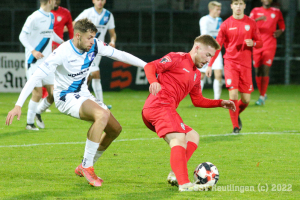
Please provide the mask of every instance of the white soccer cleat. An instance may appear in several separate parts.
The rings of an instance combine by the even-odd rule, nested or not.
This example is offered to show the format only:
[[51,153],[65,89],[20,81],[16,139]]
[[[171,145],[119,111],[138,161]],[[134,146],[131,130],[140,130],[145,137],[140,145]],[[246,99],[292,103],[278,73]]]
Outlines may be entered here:
[[172,185],[173,186],[177,186],[178,188],[178,182],[175,175],[173,171],[171,171],[168,176],[167,179],[168,183]]
[[42,129],[46,128],[45,127],[45,125],[42,119],[40,114],[36,114],[35,118],[37,126]]
[[210,186],[206,184],[197,184],[193,183],[189,182],[191,183],[187,183],[183,185],[179,185],[179,192],[183,192],[198,191],[207,191],[212,189],[212,186]]
[[38,131],[39,129],[33,124],[27,124],[26,127],[27,130],[31,130]]

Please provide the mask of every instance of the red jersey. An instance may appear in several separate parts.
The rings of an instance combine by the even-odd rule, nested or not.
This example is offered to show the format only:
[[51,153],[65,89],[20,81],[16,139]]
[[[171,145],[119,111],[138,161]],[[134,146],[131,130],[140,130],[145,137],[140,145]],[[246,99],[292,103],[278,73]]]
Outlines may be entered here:
[[[147,65],[156,70],[154,74],[150,74],[154,76],[155,81],[149,81],[151,85],[151,83],[155,82],[159,82],[161,86],[161,90],[155,96],[151,94],[148,97],[145,103],[144,108],[157,107],[166,106],[170,106],[174,108],[177,108],[180,102],[189,94],[190,94],[193,104],[198,107],[216,107],[221,106],[222,100],[213,100],[207,99],[202,96],[200,82],[201,74],[194,63],[189,53],[185,53],[177,52],[178,53],[171,52],[162,58],[149,63],[145,66],[145,69],[148,80],[149,80],[149,74],[147,71]],[[155,77],[155,73],[159,74],[157,80]]]
[[254,19],[254,20],[262,16],[266,16],[266,20],[260,20],[256,22],[262,38],[264,44],[262,49],[257,49],[256,51],[260,52],[266,49],[272,48],[276,48],[277,44],[277,40],[273,35],[277,28],[277,23],[279,27],[283,32],[285,29],[285,25],[284,20],[282,14],[280,10],[272,7],[267,9],[263,7],[257,7],[252,10],[250,14],[250,18]]
[[[255,21],[247,16],[245,14],[242,19],[236,19],[231,16],[221,24],[219,33],[216,39],[220,46],[224,45],[226,51],[224,56],[224,59],[241,65],[246,67],[251,68],[252,64],[252,60],[251,56],[252,52],[252,47],[247,47],[245,40],[248,39],[252,39],[254,43],[254,48],[262,48],[262,42],[260,34]],[[213,62],[217,57],[220,51],[219,49],[215,54],[215,56],[210,60],[209,66],[212,66]]]
[[62,40],[63,38],[63,34],[64,26],[67,26],[69,34],[69,39],[72,39],[73,37],[73,32],[74,34],[72,23],[72,18],[69,10],[65,8],[59,6],[57,10],[51,10],[51,11],[54,15],[55,19],[54,26],[54,31]]

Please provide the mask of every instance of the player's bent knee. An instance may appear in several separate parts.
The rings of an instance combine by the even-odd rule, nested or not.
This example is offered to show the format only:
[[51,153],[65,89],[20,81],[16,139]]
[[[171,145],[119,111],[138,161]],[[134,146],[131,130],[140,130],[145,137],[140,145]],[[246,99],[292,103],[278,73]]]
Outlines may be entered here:
[[94,118],[95,122],[100,123],[102,123],[106,125],[108,122],[110,115],[110,111],[102,109],[97,109],[94,114]]

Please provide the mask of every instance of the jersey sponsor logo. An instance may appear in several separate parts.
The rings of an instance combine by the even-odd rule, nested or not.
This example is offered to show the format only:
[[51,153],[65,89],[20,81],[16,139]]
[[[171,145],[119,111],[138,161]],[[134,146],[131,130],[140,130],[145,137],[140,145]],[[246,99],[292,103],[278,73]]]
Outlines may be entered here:
[[226,81],[227,85],[231,85],[232,81],[231,79],[227,79]]
[[250,30],[250,25],[245,25],[245,30],[248,31]]
[[264,15],[264,13],[257,13],[257,15]]
[[275,18],[276,16],[273,12],[271,15],[271,18]]
[[229,30],[234,30],[238,28],[236,27],[233,27],[229,28]]
[[185,130],[185,126],[184,123],[182,123],[180,124],[182,129]]
[[86,69],[79,72],[75,74],[68,74],[68,76],[73,77],[79,76],[83,74],[88,71],[89,71],[89,68],[86,68]]
[[88,54],[88,58],[90,61],[94,60],[95,56],[95,54],[96,53],[92,52]]
[[272,60],[270,58],[269,60],[265,62],[268,64],[271,64],[272,62]]
[[59,17],[58,15],[57,20],[59,23],[62,19],[62,17],[60,16]]
[[171,62],[171,58],[167,56],[165,56],[165,58],[164,56],[160,62],[161,63],[166,64],[164,63]]
[[191,71],[186,70],[188,69],[183,68],[183,70],[189,73]]
[[78,60],[76,59],[68,61],[68,63],[74,62]]

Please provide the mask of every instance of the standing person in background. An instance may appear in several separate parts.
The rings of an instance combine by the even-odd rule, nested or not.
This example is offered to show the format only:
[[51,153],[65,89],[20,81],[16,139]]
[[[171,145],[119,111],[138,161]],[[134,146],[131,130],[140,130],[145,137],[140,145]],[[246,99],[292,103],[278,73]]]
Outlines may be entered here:
[[[87,18],[93,22],[97,28],[98,32],[97,32],[96,36],[99,40],[104,41],[107,30],[108,30],[110,36],[110,40],[109,45],[113,47],[115,47],[116,38],[114,18],[112,13],[104,8],[104,6],[106,2],[106,0],[93,0],[94,7],[93,7],[86,9],[75,19],[73,23],[74,23],[79,20],[85,18]],[[89,83],[91,78],[92,80],[92,87],[95,94],[96,98],[103,102],[103,92],[101,82],[100,70],[99,65],[101,60],[101,56],[99,54],[94,60],[91,67],[90,72]],[[108,108],[111,109],[112,105],[107,105]]]
[[[208,4],[209,14],[207,15],[202,17],[199,22],[201,35],[207,34],[213,36],[216,40],[222,21],[223,20],[219,17],[221,12],[221,3],[220,3],[216,1],[212,1]],[[220,52],[217,58],[212,67],[214,71],[214,80],[213,85],[214,95],[214,99],[220,99],[222,88],[223,83],[222,82],[222,78],[223,64],[222,53]],[[207,66],[206,64],[203,68],[199,69],[201,73],[201,88],[203,91],[203,88],[205,83],[204,79]]]
[[[31,14],[26,20],[26,21],[19,36],[19,40],[25,48],[26,76],[28,80],[37,69],[40,64],[51,54],[51,46],[53,40],[59,43],[64,41],[59,37],[56,34],[53,30],[54,22],[54,15],[50,11],[54,8],[55,0],[40,0],[40,9]],[[53,95],[54,73],[52,73],[47,77],[46,77],[35,84],[35,88],[32,92],[32,97],[29,103],[28,107],[27,118],[27,122],[26,129],[31,130],[39,130],[34,124],[34,119],[36,119],[37,125],[41,128],[45,127],[44,123],[41,118],[41,113],[50,107],[54,100]],[[42,85],[46,88],[48,93],[48,97],[43,99],[39,104],[39,102],[42,97]]]
[[[245,0],[231,0],[231,7],[233,15],[223,22],[221,26],[216,40],[222,47],[223,43],[226,51],[224,57],[224,64],[225,82],[229,92],[229,98],[235,103],[236,111],[230,110],[229,111],[233,127],[233,133],[239,133],[242,127],[242,123],[239,114],[245,110],[249,103],[253,91],[252,74],[252,48],[261,48],[263,44],[260,34],[255,21],[244,14],[244,10],[246,6]],[[205,74],[210,78],[212,71],[211,67],[218,55],[220,51],[219,49],[208,65],[208,68]],[[239,96],[238,91],[241,95],[241,99],[238,100]]]
[[[281,12],[279,9],[271,7],[272,0],[261,0],[262,4],[262,7],[258,7],[253,9],[250,14],[250,18],[254,19],[257,23],[257,26],[261,34],[262,39],[264,42],[263,48],[259,49],[253,49],[253,63],[255,70],[255,76],[258,89],[260,93],[260,97],[255,104],[258,105],[264,105],[267,98],[266,92],[268,87],[269,81],[269,71],[273,61],[276,52],[277,42],[277,38],[283,33],[285,29],[285,25],[283,17]],[[280,27],[277,30],[277,24]]]

